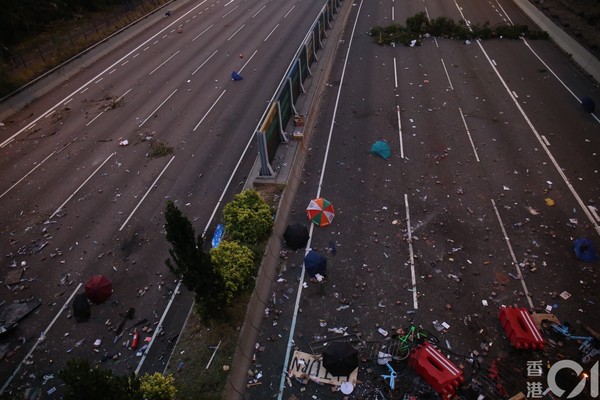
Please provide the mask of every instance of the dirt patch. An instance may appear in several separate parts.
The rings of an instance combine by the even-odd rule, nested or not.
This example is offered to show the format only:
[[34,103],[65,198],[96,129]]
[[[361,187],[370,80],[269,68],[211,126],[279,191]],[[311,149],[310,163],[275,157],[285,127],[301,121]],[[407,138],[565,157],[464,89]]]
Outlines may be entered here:
[[285,185],[276,183],[260,183],[254,182],[254,188],[265,202],[273,209],[276,210],[279,204],[280,199],[284,189],[285,189]]
[[174,374],[178,400],[196,400],[201,393],[204,400],[220,400],[235,352],[239,334],[239,329],[245,317],[247,301],[250,295],[246,297],[242,296],[230,311],[232,319],[219,323],[203,324],[196,312],[192,311],[175,349],[166,372]]

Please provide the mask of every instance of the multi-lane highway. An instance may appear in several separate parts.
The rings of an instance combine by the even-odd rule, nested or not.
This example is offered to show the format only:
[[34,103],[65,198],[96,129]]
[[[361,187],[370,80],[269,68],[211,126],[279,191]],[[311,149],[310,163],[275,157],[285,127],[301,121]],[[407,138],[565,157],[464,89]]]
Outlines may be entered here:
[[[413,321],[434,332],[433,321],[446,322],[450,327],[439,333],[443,348],[452,348],[451,360],[464,368],[468,384],[470,357],[488,366],[495,357],[514,355],[509,388],[526,392],[525,375],[527,356],[555,362],[540,352],[519,355],[511,349],[498,320],[498,307],[509,304],[543,311],[548,306],[561,320],[570,322],[584,334],[581,323],[600,330],[597,264],[581,262],[573,253],[573,238],[587,237],[600,244],[599,189],[600,120],[582,110],[579,98],[589,96],[598,100],[599,89],[549,41],[499,40],[465,42],[428,37],[417,47],[379,47],[367,33],[372,26],[400,22],[421,11],[430,18],[443,17],[475,23],[529,24],[528,20],[511,1],[385,1],[378,2],[356,1],[340,48],[309,151],[308,161],[290,221],[305,221],[303,210],[310,199],[321,195],[332,201],[338,213],[331,227],[313,229],[309,245],[328,256],[328,277],[324,286],[310,282],[302,270],[303,251],[287,253],[259,341],[255,371],[261,371],[261,383],[248,389],[245,398],[341,398],[327,386],[284,379],[294,349],[311,353],[310,342],[343,332],[361,334],[365,340],[381,338],[378,326],[390,332]],[[351,398],[367,398],[389,370],[372,362],[359,364],[359,384]],[[393,155],[387,160],[368,154],[371,143],[383,139],[391,145]],[[396,398],[423,390],[412,378],[396,380]]]
[[[1,298],[7,302],[32,298],[42,300],[40,309],[20,323],[6,340],[8,356],[0,367],[2,393],[18,393],[26,386],[42,386],[48,390],[57,385],[56,372],[72,357],[103,359],[115,355],[109,366],[116,373],[163,371],[165,360],[165,341],[154,341],[148,356],[140,357],[121,345],[130,338],[131,328],[115,342],[109,324],[117,325],[130,307],[136,308],[135,316],[128,325],[146,319],[137,329],[152,328],[145,336],[153,336],[159,323],[164,327],[163,339],[177,335],[191,304],[191,295],[181,288],[163,263],[168,254],[163,229],[165,200],[174,200],[201,233],[217,220],[220,201],[239,191],[255,158],[253,130],[300,43],[323,4],[319,2],[293,1],[178,1],[170,16],[158,12],[145,21],[147,28],[6,120],[0,131],[1,164],[0,189],[2,248],[2,275],[24,267],[20,284],[3,285]],[[70,301],[89,277],[100,273],[112,280],[114,293],[108,303],[92,306],[92,320],[78,324],[70,315]],[[172,152],[159,157],[151,157],[153,141],[172,148]],[[232,82],[231,71],[238,71],[245,79]],[[103,342],[94,348],[96,338]]]

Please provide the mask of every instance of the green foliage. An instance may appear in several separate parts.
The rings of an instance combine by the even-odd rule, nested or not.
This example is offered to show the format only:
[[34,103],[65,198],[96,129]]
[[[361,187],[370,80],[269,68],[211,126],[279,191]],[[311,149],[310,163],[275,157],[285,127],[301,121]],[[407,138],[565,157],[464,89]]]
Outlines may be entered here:
[[428,25],[428,21],[425,12],[419,12],[413,16],[406,19],[406,27],[408,31],[416,33],[420,33],[424,31]]
[[165,156],[172,154],[174,150],[173,146],[168,145],[167,143],[159,140],[154,140],[150,142],[150,150],[148,154],[149,158],[157,158]]
[[530,31],[526,25],[498,25],[491,27],[488,22],[481,24],[473,24],[470,30],[464,21],[455,22],[451,19],[444,17],[428,20],[425,13],[422,12],[406,19],[406,27],[398,24],[391,24],[385,27],[376,26],[371,29],[370,34],[376,43],[383,45],[396,44],[400,44],[409,45],[413,40],[417,40],[417,45],[422,36],[427,34],[439,37],[462,40],[471,39],[480,39],[484,40],[496,38],[518,39],[522,37],[526,37],[530,39],[544,39],[548,38],[547,33],[542,31]]
[[223,217],[228,239],[239,242],[243,244],[252,245],[268,237],[271,231],[273,224],[273,216],[270,208],[255,190],[245,190],[235,196],[233,200],[224,207],[223,212]]
[[68,361],[66,368],[59,371],[58,376],[65,382],[64,400],[144,400],[140,388],[140,383],[134,375],[128,376],[114,376],[111,370],[99,368],[90,364],[88,360],[82,359],[73,359]]
[[144,398],[144,400],[175,400],[176,396],[176,389],[174,383],[174,379],[173,375],[163,375],[157,372],[153,374],[144,374],[140,379],[140,388]]
[[249,286],[255,273],[256,267],[253,257],[253,252],[247,247],[236,242],[223,240],[219,246],[211,250],[211,259],[214,266],[219,272],[222,277],[225,284],[225,290],[224,292],[226,304],[230,304],[234,297],[240,293]]
[[208,319],[220,316],[222,305],[222,291],[224,287],[221,276],[211,263],[210,255],[203,251],[204,242],[201,236],[196,237],[195,231],[191,223],[171,201],[167,201],[165,213],[165,221],[166,237],[172,246],[169,253],[174,263],[169,259],[165,260],[166,264],[173,273],[182,280],[183,284],[189,289],[195,292],[195,299],[203,318]]
[[2,13],[0,13],[0,43],[9,45],[25,38],[30,37],[44,31],[53,23],[61,21],[74,19],[76,15],[86,12],[93,12],[105,10],[112,6],[121,4],[130,5],[132,0],[62,0],[47,2],[49,1],[29,0],[2,0]]

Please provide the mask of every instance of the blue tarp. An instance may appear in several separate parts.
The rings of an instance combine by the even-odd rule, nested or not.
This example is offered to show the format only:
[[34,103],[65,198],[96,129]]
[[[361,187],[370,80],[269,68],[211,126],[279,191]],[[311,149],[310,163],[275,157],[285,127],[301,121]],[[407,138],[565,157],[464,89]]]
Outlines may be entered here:
[[231,79],[235,81],[242,80],[243,78],[238,72],[234,71],[231,74]]
[[224,228],[223,224],[218,224],[213,235],[213,236],[211,244],[212,248],[214,248],[218,247],[221,241],[224,232]]

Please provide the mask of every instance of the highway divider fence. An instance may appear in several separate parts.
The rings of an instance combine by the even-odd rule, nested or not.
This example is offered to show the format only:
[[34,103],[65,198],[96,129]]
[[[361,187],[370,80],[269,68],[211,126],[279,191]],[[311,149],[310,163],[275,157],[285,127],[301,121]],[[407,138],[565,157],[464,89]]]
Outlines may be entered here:
[[264,177],[269,177],[274,175],[271,164],[280,143],[285,142],[289,139],[285,129],[290,119],[298,114],[295,104],[301,94],[305,93],[303,83],[312,73],[310,67],[318,58],[317,51],[323,48],[323,40],[331,28],[331,24],[341,5],[341,0],[327,0],[323,7],[314,21],[301,44],[293,57],[291,62],[261,118],[255,130],[258,143],[260,162],[260,169],[259,176]]

